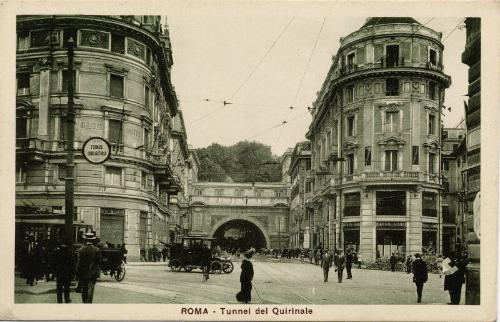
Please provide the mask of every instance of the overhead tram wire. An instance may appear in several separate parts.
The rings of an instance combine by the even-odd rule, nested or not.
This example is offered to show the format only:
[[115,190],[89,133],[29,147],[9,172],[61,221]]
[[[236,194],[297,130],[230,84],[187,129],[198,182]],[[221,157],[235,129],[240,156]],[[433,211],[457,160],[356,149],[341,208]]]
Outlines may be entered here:
[[450,37],[453,32],[457,30],[460,26],[461,25],[463,24],[465,19],[463,18],[461,18],[459,23],[450,31],[442,41],[443,43]]
[[286,125],[287,120],[291,113],[294,108],[298,95],[300,92],[302,88],[305,77],[309,69],[312,58],[314,54],[323,29],[327,18],[326,15],[323,20],[320,28],[315,40],[315,42],[312,49],[307,62],[306,67],[303,73],[299,83],[299,87],[298,87],[293,100],[292,104],[289,108],[289,110],[282,127],[281,127],[276,143],[278,143],[281,137],[282,132],[284,128]]
[[255,66],[249,74],[240,85],[233,93],[229,98],[228,101],[223,101],[223,104],[214,110],[210,112],[191,122],[190,125],[200,121],[201,120],[206,118],[225,107],[227,105],[232,105],[231,101],[246,84],[260,66],[265,59],[289,27],[294,19],[296,17],[292,17],[284,28],[280,33],[275,39],[264,55]]

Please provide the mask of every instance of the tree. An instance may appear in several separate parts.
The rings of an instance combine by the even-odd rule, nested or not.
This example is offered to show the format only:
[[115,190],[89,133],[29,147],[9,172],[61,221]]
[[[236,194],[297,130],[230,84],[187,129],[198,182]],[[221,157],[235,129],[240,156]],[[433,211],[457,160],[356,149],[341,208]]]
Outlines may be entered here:
[[215,143],[205,148],[198,149],[197,152],[200,159],[199,181],[228,181],[228,177],[235,182],[275,182],[281,180],[281,168],[275,156],[273,156],[270,147],[257,142],[242,141],[232,146],[226,147]]

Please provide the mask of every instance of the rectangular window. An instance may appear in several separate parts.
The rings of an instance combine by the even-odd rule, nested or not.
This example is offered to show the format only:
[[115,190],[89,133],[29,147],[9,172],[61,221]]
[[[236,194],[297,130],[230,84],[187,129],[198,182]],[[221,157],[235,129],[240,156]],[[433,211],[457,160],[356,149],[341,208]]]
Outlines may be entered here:
[[121,54],[125,54],[125,39],[124,37],[120,35],[112,34],[111,39],[111,51],[117,53]]
[[58,45],[59,43],[59,31],[52,31],[52,33],[48,30],[45,30],[41,31],[37,31],[31,32],[31,47],[42,47],[51,45]]
[[147,190],[147,172],[143,171],[141,173],[141,188],[145,190],[146,188]]
[[424,191],[422,194],[422,214],[423,216],[432,217],[437,217],[437,198],[435,193],[427,192]]
[[115,185],[119,186],[122,185],[122,169],[123,168],[117,167],[108,166],[107,168],[106,166],[105,180],[105,184],[110,185]]
[[114,74],[110,74],[110,96],[114,97],[123,98],[124,96],[124,77],[119,75]]
[[430,114],[428,120],[428,134],[433,135],[435,134],[435,115]]
[[449,208],[448,206],[442,206],[442,214],[443,222],[446,223],[455,223],[455,218],[454,218],[452,213],[450,213]]
[[351,116],[347,117],[347,135],[350,136],[354,136],[355,134],[355,118],[354,116]]
[[386,112],[385,123],[385,132],[399,132],[400,128],[400,116],[399,118],[400,113],[397,111],[393,112]]
[[418,165],[419,163],[419,146],[412,146],[412,165]]
[[396,78],[389,78],[387,79],[386,80],[386,96],[398,96],[399,94],[399,80]]
[[281,192],[280,191],[276,191],[275,194],[275,195],[277,198],[281,197]]
[[437,64],[437,55],[435,50],[431,49],[429,51],[429,60],[430,64],[432,64],[434,66],[438,65]]
[[370,166],[371,164],[371,146],[367,146],[369,147],[365,147],[365,166]]
[[432,174],[436,173],[435,172],[435,154],[431,153],[429,153],[429,157],[428,172]]
[[398,151],[394,150],[388,150],[386,151],[385,152],[385,171],[397,171],[398,169]]
[[149,145],[149,141],[150,131],[148,129],[144,129],[144,137],[143,139],[144,149],[148,150],[150,148]]
[[29,47],[29,32],[25,31],[18,33],[17,42],[17,49],[20,50],[27,50]]
[[119,120],[109,120],[109,131],[108,138],[110,143],[115,144],[121,144],[122,142],[122,122]]
[[386,60],[387,64],[386,65],[387,67],[391,67],[398,66],[399,60],[399,45],[390,45],[386,46]]
[[27,119],[23,117],[17,117],[16,120],[16,138],[27,138]]
[[354,86],[352,85],[350,85],[346,87],[346,103],[349,103],[353,102],[354,98]]
[[344,209],[344,216],[359,216],[360,214],[360,205],[361,203],[360,198],[360,194],[361,193],[358,192],[354,193],[349,193],[344,195],[345,204]]
[[354,154],[350,153],[352,154],[347,154],[347,174],[352,175],[354,172]]
[[442,169],[445,171],[449,171],[449,162],[447,161],[443,161],[442,164]]
[[58,164],[57,167],[57,172],[58,178],[57,176],[58,181],[65,181],[66,175],[66,168],[65,164]]
[[383,215],[406,216],[406,191],[376,191],[376,215]]
[[29,95],[30,93],[30,74],[28,73],[20,73],[22,74],[17,74],[17,95]]
[[68,47],[68,42],[71,37],[73,41],[73,42],[76,46],[77,42],[77,30],[75,29],[67,29],[63,31],[63,45],[64,47]]
[[347,67],[349,71],[353,71],[354,69],[355,57],[355,53],[352,53],[347,56]]
[[26,168],[22,166],[17,166],[16,169],[16,183],[22,183],[26,182]]
[[144,95],[145,101],[145,107],[149,109],[150,107],[150,90],[149,86],[145,85]]
[[308,159],[306,161],[306,170],[311,170],[311,161],[312,160]]
[[[62,70],[62,85],[61,92],[66,93],[68,92],[68,87],[69,77],[69,71],[67,70]],[[75,90],[76,86],[76,73],[77,72],[73,71],[73,87]]]
[[432,100],[436,100],[437,98],[437,88],[436,83],[432,82],[430,82],[429,85],[429,98]]
[[198,196],[202,196],[203,194],[203,190],[197,190],[196,193]]

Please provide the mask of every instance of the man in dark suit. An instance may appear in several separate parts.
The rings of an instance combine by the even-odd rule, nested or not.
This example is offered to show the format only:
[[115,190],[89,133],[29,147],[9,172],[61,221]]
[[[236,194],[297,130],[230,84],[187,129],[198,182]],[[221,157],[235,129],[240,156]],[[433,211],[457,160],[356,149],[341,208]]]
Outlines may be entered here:
[[395,269],[397,262],[397,258],[393,252],[390,258],[390,264],[391,272],[394,272],[395,270]]
[[461,258],[460,255],[450,254],[451,261],[448,265],[455,271],[450,274],[445,274],[444,285],[444,290],[448,290],[450,297],[450,304],[454,305],[458,305],[460,302],[462,285],[465,281],[465,268],[467,264],[467,258]]
[[328,282],[328,278],[329,270],[332,265],[333,257],[328,250],[329,249],[325,249],[325,251],[323,255],[322,266],[324,278],[324,283]]
[[69,247],[63,242],[60,246],[55,248],[53,257],[54,267],[54,271],[56,278],[56,283],[57,303],[63,303],[63,292],[64,294],[64,303],[71,303],[70,294],[70,284],[73,278],[74,273],[75,263],[73,253]]
[[415,258],[412,265],[413,269],[413,281],[416,285],[417,291],[417,302],[421,304],[422,296],[423,286],[426,281],[427,281],[428,277],[427,263],[421,259],[421,257],[419,253],[414,254]]
[[347,279],[352,279],[352,272],[351,272],[353,261],[354,263],[354,257],[353,250],[350,249],[347,253],[346,258],[346,265]]
[[345,257],[342,249],[338,249],[338,252],[335,261],[336,266],[338,275],[338,283],[342,283],[343,273],[345,262]]
[[100,272],[101,254],[99,249],[93,245],[93,241],[95,241],[95,237],[93,233],[85,233],[85,246],[80,249],[77,267],[77,276],[81,287],[82,297],[82,303],[92,303],[95,284]]

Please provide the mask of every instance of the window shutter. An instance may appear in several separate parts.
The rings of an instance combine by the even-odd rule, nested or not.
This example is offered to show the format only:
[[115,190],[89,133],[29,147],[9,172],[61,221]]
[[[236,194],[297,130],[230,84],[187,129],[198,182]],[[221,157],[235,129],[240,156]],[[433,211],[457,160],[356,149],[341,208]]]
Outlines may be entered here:
[[118,144],[116,143],[121,143],[121,129],[122,125],[121,121],[115,120],[109,120],[109,133],[108,137],[110,142],[113,143]]
[[356,56],[357,58],[357,62],[356,62],[358,65],[366,63],[365,62],[365,47],[360,47],[362,48],[357,48]]
[[380,63],[384,53],[384,48],[382,44],[376,44],[375,47],[374,55],[375,63]]

